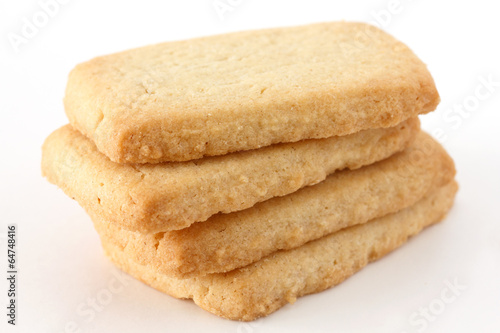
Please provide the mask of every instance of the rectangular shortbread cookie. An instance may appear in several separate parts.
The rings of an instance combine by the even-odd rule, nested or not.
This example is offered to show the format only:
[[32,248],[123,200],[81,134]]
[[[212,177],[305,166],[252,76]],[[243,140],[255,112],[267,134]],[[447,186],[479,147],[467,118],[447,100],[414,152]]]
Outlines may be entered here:
[[159,290],[178,298],[192,298],[197,305],[210,312],[229,319],[249,321],[272,313],[288,302],[292,303],[300,296],[321,291],[338,284],[371,262],[383,256],[406,242],[409,237],[419,233],[423,228],[441,220],[452,205],[457,188],[457,184],[453,181],[432,193],[417,203],[403,210],[360,225],[350,227],[291,250],[277,252],[253,264],[228,272],[187,279],[170,278],[158,272],[153,268],[140,265],[130,258],[118,247],[104,237],[101,238],[105,252],[116,265],[133,276]]
[[225,213],[246,209],[261,201],[291,193],[307,185],[318,183],[336,170],[346,168],[354,169],[380,160],[402,150],[412,142],[420,129],[418,118],[412,118],[391,128],[366,130],[346,136],[306,140],[300,142],[274,145],[260,149],[201,159],[196,161],[140,165],[115,164],[99,152],[91,141],[68,125],[57,130],[49,136],[43,146],[42,171],[49,181],[61,187],[67,195],[77,200],[91,215],[100,217],[123,228],[143,232],[156,232],[180,229],[198,221],[202,221],[219,212]]
[[426,134],[420,133],[414,143],[404,151],[380,162],[352,171],[343,171],[335,173],[319,184],[305,188],[283,197],[274,198],[243,211],[213,216],[203,223],[197,223],[185,229],[163,233],[143,234],[122,229],[96,216],[92,216],[97,231],[125,250],[127,256],[166,275],[183,278],[227,271],[252,263],[278,250],[293,248],[346,227],[362,223],[400,210],[414,204],[430,192],[450,182],[455,174],[454,163],[441,146]]
[[372,26],[361,23],[334,22],[295,27],[251,31],[152,45],[96,58],[76,66],[69,76],[64,102],[67,115],[72,125],[95,142],[99,150],[115,162],[142,163],[154,163],[164,161],[183,161],[261,147],[283,142],[293,142],[306,139],[345,135],[367,129],[393,126],[411,117],[434,110],[440,100],[434,82],[426,67],[409,48],[386,33]]

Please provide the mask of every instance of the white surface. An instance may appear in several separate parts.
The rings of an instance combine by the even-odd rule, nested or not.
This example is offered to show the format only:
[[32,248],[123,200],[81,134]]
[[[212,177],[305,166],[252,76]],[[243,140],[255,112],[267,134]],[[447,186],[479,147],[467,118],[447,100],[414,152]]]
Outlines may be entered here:
[[[0,1],[1,38],[0,59],[0,136],[1,146],[0,233],[5,233],[7,224],[17,223],[19,276],[18,325],[14,328],[6,324],[6,239],[0,245],[1,332],[64,332],[68,322],[74,322],[81,332],[289,332],[500,332],[500,224],[499,214],[500,182],[500,111],[500,86],[496,86],[467,117],[454,112],[447,121],[443,116],[452,105],[471,102],[482,76],[500,82],[499,17],[493,1],[400,1],[399,11],[381,26],[410,46],[428,65],[436,81],[443,101],[435,114],[423,117],[424,128],[433,131],[440,128],[447,136],[442,142],[456,161],[460,190],[454,207],[444,222],[427,230],[397,251],[369,266],[337,287],[315,295],[304,297],[266,318],[247,324],[223,320],[202,310],[189,301],[180,301],[164,295],[134,280],[118,281],[115,276],[124,276],[103,257],[98,239],[89,219],[80,207],[40,176],[40,145],[50,132],[66,122],[62,102],[67,74],[75,64],[95,56],[151,43],[238,30],[344,19],[374,21],[373,13],[389,8],[390,1],[271,1],[221,0],[235,6],[221,21],[212,5],[213,0],[195,1],[69,1],[16,53],[9,42],[7,33],[20,33],[24,17],[30,19],[42,9],[37,1]],[[445,288],[456,280],[467,288],[441,309],[440,295],[453,296]],[[427,320],[417,316],[413,325],[410,319],[424,306],[440,313]],[[86,303],[96,298],[101,302],[95,311]]]

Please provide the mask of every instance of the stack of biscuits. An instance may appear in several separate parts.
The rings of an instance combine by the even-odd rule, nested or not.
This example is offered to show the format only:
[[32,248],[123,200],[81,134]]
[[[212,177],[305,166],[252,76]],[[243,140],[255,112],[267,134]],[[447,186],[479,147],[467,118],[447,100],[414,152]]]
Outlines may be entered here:
[[122,270],[157,289],[178,298],[191,298],[201,307],[224,318],[249,321],[267,315],[303,295],[317,292],[338,284],[368,264],[396,248],[425,227],[440,221],[451,207],[457,188],[453,161],[436,141],[421,131],[418,116],[434,110],[440,99],[426,66],[405,45],[375,27],[360,23],[335,22],[296,27],[244,32],[159,44],[99,57],[77,66],[70,74],[64,103],[70,123],[51,134],[43,145],[42,173],[72,198],[77,200],[90,216],[102,241],[105,254]]

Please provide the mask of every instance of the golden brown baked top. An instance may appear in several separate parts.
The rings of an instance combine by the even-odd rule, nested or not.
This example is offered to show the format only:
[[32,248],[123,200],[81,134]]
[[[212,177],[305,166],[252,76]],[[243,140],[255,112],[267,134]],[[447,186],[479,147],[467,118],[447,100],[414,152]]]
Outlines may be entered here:
[[344,135],[366,129],[393,126],[410,117],[434,110],[440,100],[432,78],[424,65],[408,47],[377,28],[361,23],[333,22],[294,27],[241,32],[182,41],[162,43],[95,58],[79,65],[70,73],[64,103],[70,123],[96,143],[98,149],[114,161],[136,163],[189,160],[211,155],[222,155],[230,152],[252,149],[277,143]]

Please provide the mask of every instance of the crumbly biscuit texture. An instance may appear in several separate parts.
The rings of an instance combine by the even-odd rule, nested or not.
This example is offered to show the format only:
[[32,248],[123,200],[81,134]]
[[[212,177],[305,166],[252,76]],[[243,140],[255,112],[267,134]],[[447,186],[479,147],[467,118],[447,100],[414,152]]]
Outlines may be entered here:
[[300,296],[321,291],[340,283],[372,261],[378,259],[406,242],[409,237],[419,233],[423,228],[441,220],[452,205],[457,188],[457,184],[453,181],[430,194],[417,203],[401,211],[371,221],[367,223],[347,228],[294,249],[275,253],[253,264],[228,272],[187,279],[176,279],[161,274],[153,268],[141,265],[130,258],[122,249],[102,236],[102,243],[106,254],[116,265],[133,276],[159,290],[178,298],[192,298],[196,304],[208,311],[225,318],[248,321],[270,314],[289,302],[293,303]]
[[100,151],[116,162],[141,163],[155,163],[165,161],[183,161],[261,147],[283,142],[295,142],[299,140],[344,135],[372,128],[391,127],[411,117],[434,110],[440,100],[434,82],[425,65],[409,48],[386,33],[372,26],[361,23],[333,22],[294,27],[242,32],[148,46],[96,58],[76,66],[69,75],[64,102],[66,113],[72,125],[94,141]]
[[164,274],[181,278],[204,275],[208,273],[225,272],[254,262],[278,250],[293,248],[346,227],[362,223],[400,210],[414,204],[430,192],[450,182],[455,174],[454,163],[441,146],[427,134],[421,132],[415,141],[402,152],[380,162],[352,171],[348,170],[335,173],[319,184],[305,188],[283,197],[274,198],[243,211],[213,216],[203,223],[197,223],[185,229],[162,233],[143,234],[122,229],[96,216],[91,216],[99,233],[125,250],[127,256]]
[[199,221],[204,221],[214,214],[243,210],[272,197],[286,195],[308,185],[318,183],[336,170],[347,168],[354,169],[378,161],[402,150],[414,140],[420,128],[418,118],[412,118],[391,128],[366,130],[346,136],[307,140],[295,143],[279,144],[259,149],[192,161],[149,165],[134,165],[114,163],[98,151],[94,143],[68,125],[57,130],[49,136],[43,146],[42,171],[49,181],[63,189],[68,196],[75,198],[88,213],[125,229],[147,233],[181,229]]

